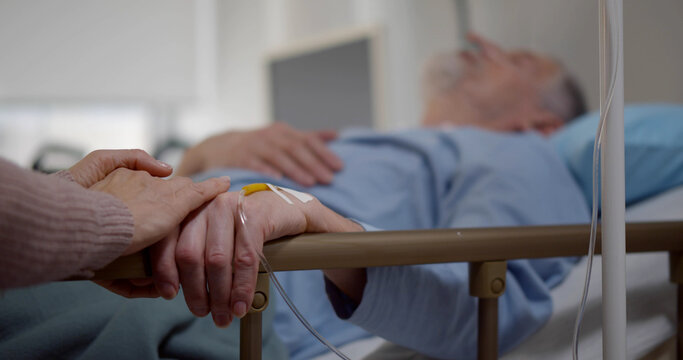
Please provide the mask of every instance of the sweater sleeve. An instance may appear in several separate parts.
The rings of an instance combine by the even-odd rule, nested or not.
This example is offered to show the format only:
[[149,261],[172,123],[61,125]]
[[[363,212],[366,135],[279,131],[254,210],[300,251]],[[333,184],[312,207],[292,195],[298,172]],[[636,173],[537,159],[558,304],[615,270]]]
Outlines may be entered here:
[[91,276],[93,271],[102,267],[114,260],[129,246],[133,236],[133,218],[125,204],[111,195],[86,189],[73,182],[68,172],[48,176],[22,169],[4,159],[0,159],[0,289],[11,288],[67,278],[71,276]]

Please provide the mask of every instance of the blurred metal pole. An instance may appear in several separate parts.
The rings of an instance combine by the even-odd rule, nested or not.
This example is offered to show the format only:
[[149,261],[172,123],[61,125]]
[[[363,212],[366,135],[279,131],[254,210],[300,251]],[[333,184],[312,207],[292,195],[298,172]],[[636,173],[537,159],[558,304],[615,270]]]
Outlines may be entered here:
[[600,0],[600,50],[601,112],[606,118],[602,156],[602,256],[603,282],[602,291],[603,301],[602,305],[603,323],[603,348],[604,360],[619,360],[626,359],[626,296],[625,273],[625,177],[624,152],[624,111],[623,48],[623,0]]

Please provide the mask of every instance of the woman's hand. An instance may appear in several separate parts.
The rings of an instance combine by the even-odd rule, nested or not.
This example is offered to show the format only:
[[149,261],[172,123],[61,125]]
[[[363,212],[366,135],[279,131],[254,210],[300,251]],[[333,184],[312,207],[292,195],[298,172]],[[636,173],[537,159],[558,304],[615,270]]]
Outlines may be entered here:
[[[230,185],[229,177],[210,179],[200,183],[194,183],[188,178],[178,177],[168,180],[156,178],[143,171],[136,171],[120,168],[111,173],[101,181],[93,185],[90,189],[109,193],[124,202],[133,216],[134,224],[134,233],[132,242],[123,255],[130,254],[139,251],[165,237],[174,241],[178,237],[179,225],[191,212],[214,198],[219,194],[227,191]],[[133,279],[129,280],[105,280],[95,282],[115,293],[130,298],[163,296],[171,299],[177,292],[177,287],[168,288],[167,284],[155,284],[152,279]],[[152,262],[156,264],[160,261],[154,250],[159,246],[156,244],[152,246]],[[163,278],[174,275],[154,274]],[[176,274],[177,270],[161,267]]]
[[142,150],[97,150],[92,152],[80,161],[71,167],[69,171],[76,182],[82,186],[88,188],[102,180],[113,171],[119,168],[124,168],[132,170],[140,170],[148,172],[151,176],[164,177],[171,175],[173,170],[171,166],[154,158]]
[[333,181],[334,172],[341,170],[343,166],[342,161],[327,147],[326,142],[336,138],[336,133],[332,131],[316,131],[306,132],[297,130],[283,123],[275,123],[261,129],[241,132],[228,132],[211,137],[187,151],[178,169],[178,174],[186,176],[215,168],[236,167],[257,171],[278,178],[285,176],[304,186],[311,186],[317,183],[327,184]]
[[101,181],[94,184],[90,189],[111,194],[123,202],[128,208],[134,218],[134,233],[132,242],[123,255],[134,253],[152,244],[166,236],[183,221],[189,213],[215,197],[219,194],[228,190],[230,185],[230,179],[226,177],[210,179],[199,183],[194,183],[191,179],[183,177],[176,177],[166,180],[154,177],[146,172],[120,168],[115,170]]
[[253,299],[259,266],[259,256],[265,242],[285,236],[309,232],[363,231],[359,225],[338,215],[315,200],[303,203],[291,196],[293,205],[288,204],[271,191],[261,191],[248,196],[245,202],[246,228],[241,224],[238,211],[238,193],[233,192],[220,195],[210,203],[196,211],[185,222],[177,238],[168,237],[153,248],[153,274],[159,290],[166,297],[162,288],[178,289],[178,284],[182,284],[184,294],[189,310],[197,316],[206,316],[210,311],[217,326],[228,326],[234,316],[241,317],[247,313]]

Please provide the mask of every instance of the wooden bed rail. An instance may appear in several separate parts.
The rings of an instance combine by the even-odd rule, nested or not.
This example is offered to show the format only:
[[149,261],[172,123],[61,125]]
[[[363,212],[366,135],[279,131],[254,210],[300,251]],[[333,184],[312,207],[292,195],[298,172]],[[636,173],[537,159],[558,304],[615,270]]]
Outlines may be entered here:
[[[264,247],[264,252],[274,271],[340,268],[354,268],[451,262],[475,262],[532,258],[586,255],[588,247],[589,225],[559,225],[555,226],[540,226],[394,231],[347,233],[304,234],[268,242]],[[626,252],[683,251],[683,221],[665,222],[630,223],[626,225]],[[95,274],[96,279],[142,278],[150,275],[142,252],[118,259]],[[595,252],[600,253],[600,230]]]
[[[470,294],[478,298],[478,360],[498,359],[498,297],[504,293],[506,261],[515,259],[586,255],[588,246],[590,225],[563,225],[558,226],[542,226],[394,231],[347,233],[304,234],[268,242],[264,247],[264,252],[274,271],[340,268],[354,268],[451,262],[470,262]],[[668,251],[671,255],[671,280],[678,285],[678,321],[679,329],[683,328],[683,222],[626,223],[626,252]],[[240,360],[261,359],[261,311],[266,307],[252,304],[251,311],[240,321]],[[143,252],[120,258],[95,274],[95,279],[112,279],[141,278],[150,276],[149,262]],[[679,331],[677,337],[677,359],[681,359],[683,352],[683,331]],[[600,230],[595,252],[600,253]],[[267,282],[260,281],[261,287],[267,288]]]

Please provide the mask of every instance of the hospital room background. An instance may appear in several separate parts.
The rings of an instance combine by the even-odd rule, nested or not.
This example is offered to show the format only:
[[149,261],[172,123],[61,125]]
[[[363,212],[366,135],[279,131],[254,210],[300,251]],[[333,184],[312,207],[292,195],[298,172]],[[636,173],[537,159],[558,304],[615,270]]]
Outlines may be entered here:
[[[424,107],[421,80],[425,65],[434,53],[467,47],[465,31],[472,30],[508,49],[524,48],[557,57],[575,76],[585,95],[589,111],[599,109],[598,1],[592,0],[115,0],[0,0],[0,155],[24,167],[50,172],[65,168],[94,149],[140,148],[173,165],[178,164],[185,148],[221,131],[252,129],[280,120],[302,130],[366,127],[386,132],[419,126]],[[683,0],[623,0],[625,104],[650,103],[683,104]],[[647,353],[674,334],[673,297],[662,309],[669,317],[663,320],[650,304],[651,286],[663,284],[662,293],[668,296],[673,290],[662,270],[656,279],[647,275],[653,261],[661,263],[661,257],[632,260],[630,271],[645,275],[630,277],[641,296],[630,296],[628,303],[653,312],[646,325],[635,328],[633,340],[657,333],[633,354]],[[552,294],[556,308],[547,326],[508,359],[527,359],[525,351],[541,354],[557,339],[571,340],[565,329],[573,322],[584,266]],[[665,220],[673,207],[680,221],[683,195],[683,160],[680,137],[672,133],[666,145],[676,145],[676,177],[663,171],[656,182],[644,168],[645,176],[633,178],[657,188],[657,192],[639,193],[650,197],[675,187],[678,195],[662,202],[657,216],[647,207],[631,207],[631,220]],[[599,337],[592,337],[583,343],[599,354]],[[600,300],[598,291],[588,311],[594,319]],[[587,322],[585,333],[597,334],[598,322]],[[683,114],[683,107],[676,107],[677,114]]]
[[[468,1],[446,0],[196,0],[98,1],[0,0],[0,154],[24,166],[40,165],[47,170],[66,166],[77,158],[97,148],[142,148],[173,163],[180,155],[179,145],[192,144],[217,131],[258,127],[279,119],[300,128],[343,128],[357,125],[387,130],[417,126],[423,109],[419,82],[423,66],[430,54],[463,46],[463,29],[470,28],[510,49],[521,47],[548,53],[562,60],[577,75],[592,111],[598,108],[598,18],[596,1],[525,0],[505,1]],[[679,43],[683,32],[683,3],[677,0],[624,1],[625,102],[683,102],[683,46]]]

